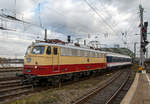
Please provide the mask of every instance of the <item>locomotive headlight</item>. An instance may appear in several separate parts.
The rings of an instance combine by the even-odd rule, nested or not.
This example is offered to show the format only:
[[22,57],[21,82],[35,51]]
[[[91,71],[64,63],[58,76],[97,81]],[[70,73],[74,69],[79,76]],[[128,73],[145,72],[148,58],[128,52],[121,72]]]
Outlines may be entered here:
[[27,62],[30,63],[31,62],[31,58],[26,58]]
[[37,66],[33,67],[36,69],[37,69]]

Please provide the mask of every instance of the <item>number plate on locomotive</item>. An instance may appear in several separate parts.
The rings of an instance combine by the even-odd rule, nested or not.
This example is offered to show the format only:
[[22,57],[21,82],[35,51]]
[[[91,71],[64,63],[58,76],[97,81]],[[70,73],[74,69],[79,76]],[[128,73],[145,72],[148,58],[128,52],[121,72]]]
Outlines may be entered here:
[[26,70],[26,72],[31,72],[31,70]]

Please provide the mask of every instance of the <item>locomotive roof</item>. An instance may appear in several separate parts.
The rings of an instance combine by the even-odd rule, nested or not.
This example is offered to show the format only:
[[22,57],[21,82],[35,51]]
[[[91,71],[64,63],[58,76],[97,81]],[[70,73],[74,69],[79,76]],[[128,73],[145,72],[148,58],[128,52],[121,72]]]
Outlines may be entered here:
[[90,48],[79,47],[71,45],[64,45],[58,44],[44,43],[35,43],[34,46],[45,45],[51,46],[55,46],[67,48],[77,49],[82,50],[90,51],[102,53],[106,53],[107,52],[97,50],[89,49]]
[[100,53],[104,53],[108,56],[122,57],[131,58],[130,56],[124,55],[117,53],[108,52],[104,51],[96,50],[83,47],[78,47],[71,45],[64,45],[58,44],[44,43],[34,43],[34,46],[44,45],[51,46],[55,46],[67,48],[77,49],[82,50],[91,51]]

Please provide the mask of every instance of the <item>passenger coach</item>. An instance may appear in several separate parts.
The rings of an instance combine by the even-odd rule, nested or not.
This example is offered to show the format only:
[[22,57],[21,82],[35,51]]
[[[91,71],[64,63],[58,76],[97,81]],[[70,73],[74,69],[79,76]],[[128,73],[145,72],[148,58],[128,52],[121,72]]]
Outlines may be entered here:
[[131,57],[129,56],[116,53],[107,52],[106,59],[107,57],[107,67],[110,68],[118,67],[127,66],[131,65],[132,63]]

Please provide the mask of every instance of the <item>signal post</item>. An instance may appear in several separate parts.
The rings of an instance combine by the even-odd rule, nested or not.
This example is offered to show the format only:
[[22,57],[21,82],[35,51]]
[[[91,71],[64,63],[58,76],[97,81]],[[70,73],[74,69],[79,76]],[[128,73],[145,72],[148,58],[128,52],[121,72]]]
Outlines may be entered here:
[[143,23],[143,14],[144,8],[142,8],[142,5],[139,5],[140,15],[140,60],[139,67],[139,71],[143,71],[141,70],[145,69],[145,60],[146,46],[147,46],[149,42],[147,40],[147,32],[148,22],[144,22],[144,26]]

